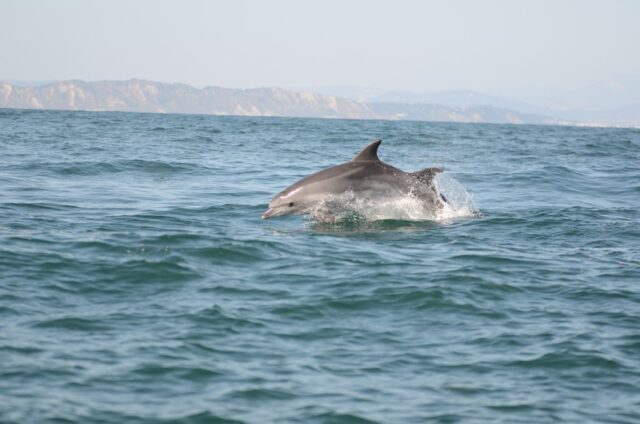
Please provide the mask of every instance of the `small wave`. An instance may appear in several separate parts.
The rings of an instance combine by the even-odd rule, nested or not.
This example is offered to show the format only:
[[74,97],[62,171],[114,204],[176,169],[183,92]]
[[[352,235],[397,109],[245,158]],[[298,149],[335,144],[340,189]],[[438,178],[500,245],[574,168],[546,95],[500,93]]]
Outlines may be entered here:
[[153,161],[138,159],[130,159],[111,162],[76,162],[46,163],[38,165],[43,169],[47,169],[55,174],[66,176],[90,176],[108,174],[114,174],[124,172],[141,172],[155,174],[165,174],[192,171],[195,167],[193,164],[185,163],[158,161]]
[[223,374],[218,371],[203,367],[189,366],[169,366],[161,364],[142,364],[130,372],[143,376],[155,377],[172,376],[190,381],[212,379],[220,376]]
[[156,260],[150,259],[137,259],[124,262],[115,267],[108,268],[109,277],[108,281],[119,282],[124,282],[138,284],[148,284],[169,283],[174,284],[181,281],[189,281],[201,277],[200,273],[190,266],[184,264],[182,258],[178,256],[168,256]]
[[35,323],[35,327],[40,328],[54,329],[76,331],[85,331],[89,332],[100,331],[104,331],[110,328],[96,319],[89,319],[77,317],[64,317]]
[[334,423],[357,424],[376,424],[380,421],[375,421],[371,420],[359,415],[346,413],[330,412],[325,412],[327,413],[316,414],[305,418],[306,422],[317,423]]
[[587,368],[592,369],[599,368],[610,369],[625,369],[625,366],[616,360],[597,353],[579,352],[549,352],[544,354],[533,357],[533,358],[510,361],[505,364],[508,366],[513,366],[521,368],[529,368],[560,369],[565,370],[579,368]]
[[23,209],[28,210],[57,211],[64,211],[69,210],[80,209],[76,206],[66,204],[50,203],[35,202],[31,203],[21,202],[8,202],[3,204],[0,208],[5,209],[15,208],[19,210]]
[[253,327],[258,328],[263,327],[262,323],[255,321],[233,316],[229,313],[225,311],[219,305],[214,305],[214,306],[186,315],[186,317],[195,323],[201,325],[224,327],[229,329],[234,328],[238,328]]
[[278,389],[260,388],[249,388],[251,389],[240,390],[236,390],[227,394],[226,397],[232,399],[240,399],[252,401],[269,400],[275,400],[279,401],[295,399],[296,395],[287,391]]

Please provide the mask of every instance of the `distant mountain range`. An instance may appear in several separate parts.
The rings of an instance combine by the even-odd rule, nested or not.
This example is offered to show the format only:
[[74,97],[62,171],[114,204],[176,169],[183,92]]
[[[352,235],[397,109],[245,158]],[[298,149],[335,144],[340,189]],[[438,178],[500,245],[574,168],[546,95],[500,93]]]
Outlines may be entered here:
[[465,108],[481,105],[489,105],[495,108],[513,110],[523,113],[553,117],[560,121],[566,121],[585,125],[622,126],[640,127],[640,75],[627,75],[608,79],[578,88],[563,88],[527,86],[512,88],[505,92],[487,93],[469,90],[454,90],[425,92],[403,91],[387,91],[374,88],[351,86],[317,87],[304,87],[303,90],[355,99],[364,102],[378,103],[382,102],[422,104],[438,104],[454,108]]
[[379,99],[385,101],[362,101],[331,95],[292,91],[278,88],[234,89],[215,87],[198,88],[183,84],[173,84],[134,79],[126,81],[105,81],[89,82],[76,80],[36,84],[0,82],[0,108],[49,109],[170,113],[184,113],[224,115],[307,117],[361,119],[418,120],[431,121],[511,123],[524,124],[562,124],[570,122],[541,114],[531,113],[491,105],[471,104],[459,106],[420,102],[418,98],[408,102],[395,101],[395,97]]

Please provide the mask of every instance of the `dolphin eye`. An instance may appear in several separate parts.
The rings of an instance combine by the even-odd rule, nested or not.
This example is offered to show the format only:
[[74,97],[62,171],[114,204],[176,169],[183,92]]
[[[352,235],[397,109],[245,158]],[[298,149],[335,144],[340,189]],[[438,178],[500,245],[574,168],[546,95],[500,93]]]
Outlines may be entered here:
[[287,205],[290,207],[293,207],[294,203],[295,202],[291,202]]

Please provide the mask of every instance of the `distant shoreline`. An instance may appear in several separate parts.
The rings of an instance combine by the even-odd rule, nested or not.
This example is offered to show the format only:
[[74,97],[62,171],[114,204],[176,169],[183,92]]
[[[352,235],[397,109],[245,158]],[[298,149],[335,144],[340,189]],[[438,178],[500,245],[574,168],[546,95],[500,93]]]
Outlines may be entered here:
[[0,113],[7,111],[46,112],[69,112],[92,113],[114,113],[162,115],[184,115],[241,118],[311,119],[349,121],[360,121],[358,120],[389,122],[416,122],[440,124],[488,125],[511,125],[520,127],[525,126],[548,127],[570,127],[596,129],[627,129],[640,130],[640,126],[630,126],[568,122],[552,123],[513,123],[505,122],[501,123],[497,122],[465,122],[409,119],[361,118],[310,117],[308,116],[289,116],[267,115],[240,115],[178,112],[157,112],[114,110],[71,109],[20,108],[14,108],[0,107]]

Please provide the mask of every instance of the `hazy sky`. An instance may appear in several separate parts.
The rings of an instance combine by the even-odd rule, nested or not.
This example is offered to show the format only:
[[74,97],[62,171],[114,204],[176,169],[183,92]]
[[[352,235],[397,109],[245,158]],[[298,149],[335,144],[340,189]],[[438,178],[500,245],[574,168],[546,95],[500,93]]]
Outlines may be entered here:
[[171,82],[184,82],[198,86],[213,85],[236,87],[279,86],[283,87],[352,85],[392,89],[431,90],[462,89],[490,90],[522,85],[577,86],[620,75],[640,73],[640,1],[403,1],[358,1],[354,0],[280,1],[64,1],[0,0],[0,79],[31,80],[84,79],[88,80],[141,78]]

